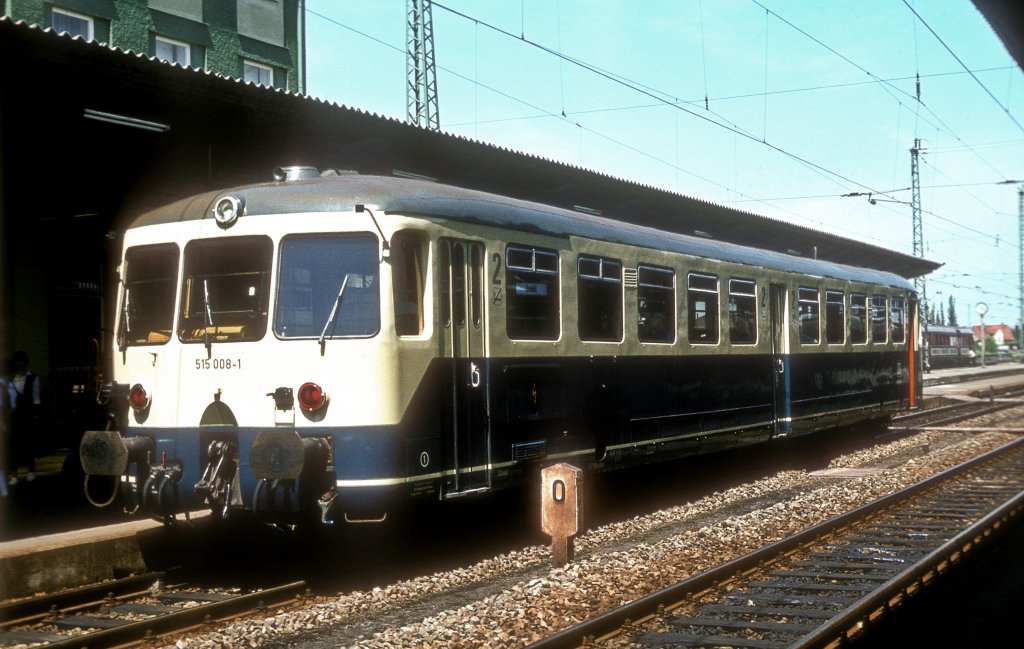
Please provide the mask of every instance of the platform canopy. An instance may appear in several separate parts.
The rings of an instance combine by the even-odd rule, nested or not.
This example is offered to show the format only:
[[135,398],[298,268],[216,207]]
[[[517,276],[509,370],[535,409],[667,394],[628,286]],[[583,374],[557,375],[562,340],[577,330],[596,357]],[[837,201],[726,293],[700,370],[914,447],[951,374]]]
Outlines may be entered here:
[[378,174],[412,174],[451,184],[569,208],[578,206],[611,218],[796,255],[892,272],[907,278],[924,275],[940,265],[932,261],[515,151],[435,131],[313,98],[250,84],[203,71],[174,66],[146,57],[0,18],[0,140],[4,188],[0,215],[6,223],[9,247],[41,230],[58,239],[66,233],[77,246],[83,238],[101,241],[135,212],[200,191],[270,179],[274,167],[297,164]]

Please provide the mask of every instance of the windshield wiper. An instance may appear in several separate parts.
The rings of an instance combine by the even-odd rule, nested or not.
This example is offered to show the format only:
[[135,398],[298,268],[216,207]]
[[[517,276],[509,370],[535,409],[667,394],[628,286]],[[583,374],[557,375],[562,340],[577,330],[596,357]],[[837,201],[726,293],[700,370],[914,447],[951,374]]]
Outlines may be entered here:
[[125,285],[124,297],[122,306],[121,321],[121,325],[119,329],[119,351],[124,352],[131,336],[130,313],[130,288]]
[[341,285],[327,322],[324,327],[320,336],[319,341],[321,351],[321,355],[324,355],[325,346],[325,342],[328,330],[335,321],[339,307],[342,301],[344,293],[350,276],[346,274]]
[[209,359],[212,355],[212,347],[209,336],[209,329],[213,327],[213,321],[210,303],[208,285],[208,279],[203,279],[203,302],[205,319],[204,336],[204,344],[208,354]]

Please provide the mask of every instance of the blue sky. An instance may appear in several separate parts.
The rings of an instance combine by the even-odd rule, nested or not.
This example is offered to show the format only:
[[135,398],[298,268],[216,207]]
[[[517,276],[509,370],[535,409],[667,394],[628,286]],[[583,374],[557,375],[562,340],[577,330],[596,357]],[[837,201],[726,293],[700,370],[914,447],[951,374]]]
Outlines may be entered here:
[[[926,256],[945,265],[927,278],[928,297],[934,302],[956,298],[959,323],[979,324],[974,305],[983,300],[989,307],[986,323],[1016,324],[1020,316],[1018,186],[1002,181],[1024,179],[1024,76],[970,0],[445,0],[432,6],[440,120],[442,131],[912,254],[910,148],[921,139],[920,182]],[[307,93],[325,100],[399,120],[406,118],[406,0],[307,0]]]

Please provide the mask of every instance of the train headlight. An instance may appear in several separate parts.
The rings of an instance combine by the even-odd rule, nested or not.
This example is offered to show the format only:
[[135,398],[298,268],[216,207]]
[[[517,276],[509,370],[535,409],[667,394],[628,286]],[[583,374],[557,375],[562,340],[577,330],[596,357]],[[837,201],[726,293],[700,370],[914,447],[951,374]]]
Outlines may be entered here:
[[309,382],[305,382],[298,390],[297,395],[297,399],[301,409],[307,412],[315,412],[321,410],[326,403],[327,399],[326,394],[320,386],[315,383]]
[[128,399],[131,406],[134,411],[139,412],[145,411],[149,407],[151,400],[150,396],[141,384],[136,383],[131,388],[129,392]]
[[243,212],[245,203],[244,198],[232,196],[227,196],[218,200],[213,207],[213,215],[218,225],[223,228],[227,228],[232,226]]

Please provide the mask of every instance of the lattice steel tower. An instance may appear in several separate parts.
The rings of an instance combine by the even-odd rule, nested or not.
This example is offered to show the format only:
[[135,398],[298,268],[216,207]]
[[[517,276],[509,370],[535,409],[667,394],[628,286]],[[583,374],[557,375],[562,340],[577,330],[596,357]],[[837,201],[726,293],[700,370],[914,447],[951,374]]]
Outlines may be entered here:
[[431,0],[408,0],[407,25],[407,117],[408,121],[433,130],[439,130],[439,118],[432,18]]
[[[914,145],[911,149],[911,198],[913,242],[913,254],[921,258],[925,256],[922,221],[920,194],[919,163],[918,159],[921,148],[920,138],[915,138]],[[922,324],[923,338],[922,342],[923,356],[923,366],[925,371],[930,371],[929,350],[929,340],[928,331],[930,306],[927,299],[926,282],[923,276],[914,277],[914,285],[918,293],[920,318]]]
[[[918,158],[920,150],[920,139],[915,139],[914,145],[911,151],[911,171],[912,193],[911,197],[913,242],[913,255],[924,258],[924,248],[920,199],[919,163]],[[914,281],[916,287],[920,292],[924,285],[924,277],[917,277]]]

